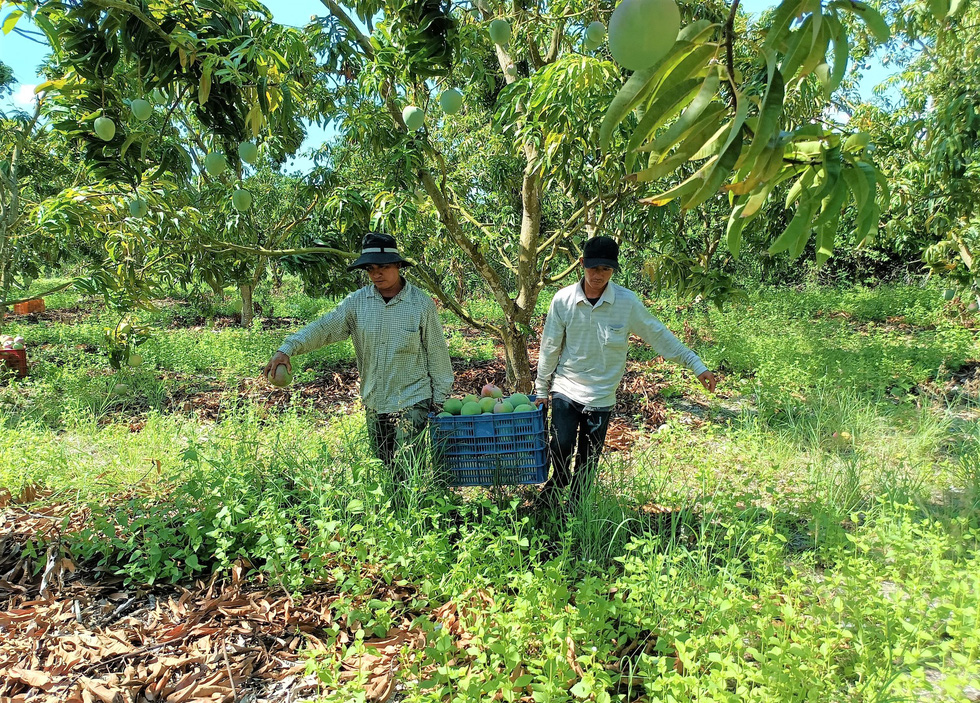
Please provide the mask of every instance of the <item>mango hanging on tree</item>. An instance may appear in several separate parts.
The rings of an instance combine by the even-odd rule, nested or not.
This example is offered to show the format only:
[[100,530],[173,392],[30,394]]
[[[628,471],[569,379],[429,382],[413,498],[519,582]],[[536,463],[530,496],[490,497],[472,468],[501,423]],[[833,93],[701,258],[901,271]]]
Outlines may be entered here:
[[146,121],[150,119],[153,109],[151,105],[146,99],[139,98],[132,101],[130,105],[131,111],[133,115],[137,120]]
[[461,92],[455,88],[449,88],[441,93],[439,100],[440,106],[444,113],[450,115],[455,114],[461,109],[463,101],[463,96]]
[[424,123],[424,112],[419,108],[413,105],[409,105],[404,108],[402,112],[402,117],[407,128],[411,131],[416,131],[422,127]]
[[250,209],[252,202],[252,196],[250,192],[244,189],[238,189],[233,193],[232,202],[234,209],[240,212],[244,212]]
[[112,140],[115,134],[116,128],[113,120],[105,116],[101,116],[94,121],[94,129],[96,133],[102,140],[107,142]]
[[610,19],[608,32],[610,52],[617,63],[629,70],[637,71],[651,67],[665,55],[673,45],[680,29],[680,13],[674,0],[622,0],[614,11]]
[[511,34],[511,29],[510,25],[506,20],[500,19],[495,19],[490,23],[489,30],[490,37],[494,43],[503,46],[510,40]]
[[227,163],[224,155],[218,152],[210,152],[205,158],[204,166],[208,174],[214,177],[221,175],[227,169]]

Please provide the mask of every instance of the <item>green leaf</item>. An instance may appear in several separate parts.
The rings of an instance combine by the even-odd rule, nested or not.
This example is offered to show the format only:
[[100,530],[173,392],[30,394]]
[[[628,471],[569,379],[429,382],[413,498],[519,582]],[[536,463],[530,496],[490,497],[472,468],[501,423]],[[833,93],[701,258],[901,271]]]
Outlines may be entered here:
[[786,82],[790,83],[809,53],[809,45],[807,38],[812,37],[813,25],[812,16],[807,16],[800,27],[791,34],[788,49],[780,65],[780,70]]
[[[789,141],[784,149],[784,157],[788,159],[804,162],[817,163],[817,156],[821,162],[826,145],[823,138],[803,142],[799,141]],[[820,137],[827,136],[821,133]]]
[[840,217],[840,210],[838,209],[834,215],[828,221],[817,228],[818,233],[817,238],[816,262],[818,267],[821,266],[832,256],[835,242],[836,233]]
[[812,204],[808,203],[801,203],[795,215],[785,230],[773,243],[768,250],[769,255],[774,255],[782,252],[797,244],[797,240],[804,234],[809,234],[811,225]]
[[868,184],[864,177],[857,168],[844,168],[842,172],[843,177],[850,190],[854,200],[856,209],[860,212],[864,209],[868,199]]
[[808,140],[817,137],[824,138],[826,135],[826,129],[820,124],[808,124],[797,128],[790,133],[785,135],[787,143],[793,143]]
[[821,202],[821,210],[819,215],[813,224],[814,228],[819,228],[835,218],[839,219],[842,208],[849,192],[845,183],[838,179],[832,192],[826,195]]
[[3,21],[2,26],[2,31],[5,35],[10,33],[14,28],[20,18],[25,12],[21,10],[14,10],[9,13]]
[[876,168],[875,171],[877,184],[882,188],[882,196],[881,201],[886,208],[889,206],[891,194],[890,187],[887,177],[881,170]]
[[782,40],[785,32],[789,27],[794,19],[802,13],[808,1],[809,0],[783,0],[774,14],[772,23],[766,33],[765,48],[778,49],[778,45]]
[[[725,188],[734,195],[741,195],[751,193],[762,184],[764,184],[774,178],[783,168],[783,145],[779,139],[774,139],[752,163],[743,155],[740,161],[745,162],[745,166],[741,168],[735,178],[735,182]],[[738,163],[735,168],[739,168]]]
[[707,162],[701,169],[684,181],[670,189],[658,195],[643,199],[638,202],[658,206],[662,206],[675,199],[686,197],[698,191],[702,183],[702,177],[706,173],[708,168],[716,162],[717,156]]
[[698,93],[682,115],[661,135],[655,141],[650,151],[655,154],[663,154],[671,148],[691,129],[698,123],[698,119],[716,95],[720,80],[718,70],[711,70],[705,78]]
[[673,86],[657,98],[648,108],[636,128],[628,144],[627,149],[633,151],[654,134],[657,129],[680,109],[694,98],[701,84],[700,79],[689,79]]
[[814,73],[817,67],[825,61],[829,45],[831,30],[829,24],[817,22],[816,18],[823,17],[818,13],[813,14],[814,21],[812,33],[813,35],[813,45],[800,67],[799,74],[796,78],[796,82],[802,81],[808,76]]
[[61,46],[60,35],[46,15],[40,12],[34,15],[33,20],[43,31],[52,47],[56,52],[60,51]]
[[636,174],[635,179],[641,182],[657,180],[671,173],[691,158],[695,154],[710,140],[719,139],[727,133],[728,125],[724,124],[718,127],[718,119],[724,115],[726,108],[722,105],[718,105],[714,108],[709,110],[696,124],[674,153],[656,164]]
[[659,68],[659,64],[652,67],[633,73],[611,102],[599,130],[600,149],[603,153],[607,152],[613,131],[622,121],[655,87],[651,82]]
[[207,103],[211,87],[211,74],[212,68],[210,63],[206,62],[202,70],[198,95],[199,104],[203,107]]
[[701,188],[692,196],[681,204],[682,209],[691,209],[697,207],[718,192],[721,185],[731,172],[740,154],[743,142],[743,130],[739,129],[735,137],[704,177],[704,182]]
[[949,13],[950,7],[950,0],[928,0],[928,4],[930,11],[936,19],[942,19]]
[[876,199],[877,170],[869,163],[865,161],[857,161],[853,163],[863,177],[866,184],[870,202],[874,202]]
[[880,212],[876,196],[877,171],[871,164],[858,160],[855,164],[855,173],[854,180],[859,184],[863,184],[863,188],[859,187],[865,195],[863,204],[859,207],[858,220],[856,231],[859,241],[859,246],[863,246],[872,238],[877,229]]
[[736,203],[730,214],[727,224],[726,231],[726,242],[729,250],[732,254],[734,258],[738,259],[740,253],[741,235],[744,227],[752,218],[743,218],[741,215],[745,208],[748,199],[743,196]]
[[731,133],[731,122],[726,123],[713,134],[708,141],[703,144],[695,154],[690,157],[690,160],[697,161],[705,159],[716,155],[720,153],[723,142]]
[[745,163],[752,164],[754,159],[758,158],[769,143],[778,128],[783,107],[784,93],[784,84],[782,75],[778,68],[774,70],[764,98],[755,132],[750,147],[745,156]]
[[45,81],[35,86],[34,93],[36,95],[42,92],[53,89],[61,92],[67,83],[68,82],[60,78],[55,80],[51,80]]
[[865,2],[858,0],[836,0],[829,5],[833,8],[838,8],[855,14],[860,17],[870,31],[880,43],[886,42],[890,37],[890,29],[882,16],[873,8]]
[[841,146],[838,144],[824,151],[823,166],[824,177],[821,188],[813,197],[816,200],[821,200],[826,196],[832,192],[837,185],[840,175],[842,167],[841,156]]
[[580,680],[568,691],[578,698],[583,699],[589,698],[592,692],[592,687],[586,684],[584,680]]
[[130,147],[141,133],[131,133],[124,142],[120,149],[119,156],[120,160],[124,158],[126,153]]
[[828,14],[825,18],[831,28],[834,50],[833,65],[829,79],[829,92],[832,93],[838,89],[845,75],[849,58],[849,49],[848,36],[835,12]]
[[819,82],[825,99],[829,100],[832,94],[830,75],[830,65],[824,62],[816,66],[813,72]]
[[867,214],[859,221],[856,232],[859,239],[858,243],[858,247],[863,247],[872,242],[876,233],[877,233],[880,215],[880,209],[872,198],[872,205],[868,210]]
[[705,40],[709,34],[721,25],[705,19],[701,19],[692,22],[681,29],[678,34],[675,42],[687,42],[696,43]]
[[817,167],[810,167],[800,176],[787,193],[784,206],[787,210],[791,206],[793,202],[799,198],[803,191],[811,186],[818,173]]
[[741,146],[742,133],[742,129],[748,113],[749,101],[742,92],[736,90],[734,93],[734,98],[736,102],[736,111],[727,140],[720,150],[720,153],[728,153],[730,147],[737,137]]
[[[604,154],[607,150],[614,130],[633,109],[649,98],[662,87],[664,75],[673,72],[684,59],[694,51],[705,48],[697,45],[690,41],[683,41],[679,38],[666,56],[653,66],[633,73],[611,102],[599,130],[600,148]],[[699,37],[712,26],[710,23],[695,36]],[[716,46],[708,52],[718,51]],[[707,56],[701,62],[707,61]]]

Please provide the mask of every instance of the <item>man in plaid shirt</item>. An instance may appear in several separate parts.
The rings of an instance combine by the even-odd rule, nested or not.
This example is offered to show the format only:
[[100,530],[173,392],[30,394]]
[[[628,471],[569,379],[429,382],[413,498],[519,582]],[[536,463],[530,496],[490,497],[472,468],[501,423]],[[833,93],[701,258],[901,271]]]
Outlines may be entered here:
[[[541,491],[542,502],[555,502],[558,491],[571,483],[571,501],[577,502],[591,491],[617,390],[625,371],[628,342],[631,333],[638,335],[662,357],[689,367],[706,388],[713,392],[716,380],[698,356],[684,345],[646,309],[635,293],[610,281],[613,273],[619,269],[617,241],[600,235],[584,243],[582,262],[584,276],[582,280],[557,292],[551,303],[542,335],[536,382],[537,405],[551,406],[550,447],[553,475]],[[571,475],[571,458],[577,444],[574,478]]]
[[444,333],[432,298],[400,276],[400,268],[412,265],[398,253],[395,239],[389,235],[371,232],[363,236],[361,256],[347,268],[365,270],[372,285],[365,286],[346,297],[336,308],[285,339],[265,368],[264,374],[269,377],[281,363],[292,373],[290,358],[348,338],[352,338],[360,379],[360,391],[366,414],[367,428],[373,451],[394,473],[396,487],[405,481],[404,466],[394,460],[397,454],[409,453],[413,443],[425,430],[428,412],[440,408],[450,391],[454,378]]

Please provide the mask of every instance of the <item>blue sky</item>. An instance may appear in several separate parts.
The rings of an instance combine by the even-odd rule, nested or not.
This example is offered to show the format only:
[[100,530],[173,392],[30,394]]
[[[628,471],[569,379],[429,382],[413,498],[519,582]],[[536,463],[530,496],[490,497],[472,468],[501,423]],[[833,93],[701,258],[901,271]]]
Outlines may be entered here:
[[[40,82],[36,72],[46,52],[46,47],[31,41],[15,33],[0,35],[0,60],[12,68],[18,85],[13,96],[0,101],[0,111],[6,111],[13,107],[25,108],[31,104],[34,86]],[[300,27],[308,22],[311,15],[322,15],[327,10],[319,0],[266,0],[265,4],[273,13],[277,22]],[[871,70],[867,71],[862,84],[862,93],[869,95],[873,87],[887,77],[888,72],[881,66],[873,62]],[[319,147],[327,137],[328,133],[317,125],[309,125],[304,149],[313,149]],[[776,4],[770,0],[744,0],[741,6],[747,12],[756,13]],[[299,157],[288,166],[292,169],[305,169],[312,163],[306,157]]]

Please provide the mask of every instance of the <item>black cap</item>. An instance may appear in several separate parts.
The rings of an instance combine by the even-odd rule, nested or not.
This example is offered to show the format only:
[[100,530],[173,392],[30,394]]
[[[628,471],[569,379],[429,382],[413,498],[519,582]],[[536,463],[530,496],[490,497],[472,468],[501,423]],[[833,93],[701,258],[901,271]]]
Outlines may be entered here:
[[356,269],[362,269],[371,264],[379,265],[383,264],[398,263],[408,267],[412,263],[403,258],[397,250],[396,240],[391,235],[375,232],[369,232],[362,238],[362,249],[360,257],[346,268],[350,271]]
[[618,257],[619,251],[619,244],[613,239],[606,236],[597,236],[587,241],[583,248],[583,263],[585,268],[592,268],[600,266],[605,266],[610,267],[618,271],[619,269]]

